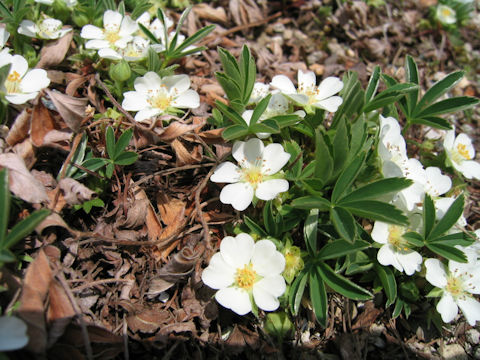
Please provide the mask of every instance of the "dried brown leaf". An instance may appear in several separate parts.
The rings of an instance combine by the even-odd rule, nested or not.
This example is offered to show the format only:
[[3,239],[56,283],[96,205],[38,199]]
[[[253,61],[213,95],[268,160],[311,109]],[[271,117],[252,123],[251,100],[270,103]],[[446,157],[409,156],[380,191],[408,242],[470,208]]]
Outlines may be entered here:
[[88,102],[88,98],[80,98],[74,97],[61,93],[57,91],[46,89],[46,91],[56,108],[58,112],[69,128],[76,132],[80,129],[81,123],[85,116],[85,110]]
[[65,56],[69,49],[73,38],[73,31],[70,31],[64,36],[55,41],[45,44],[42,48],[40,54],[40,59],[35,68],[46,68],[60,64],[64,60]]
[[27,138],[30,127],[31,113],[31,109],[25,109],[16,117],[14,122],[6,138],[7,145],[13,146],[16,144],[21,142]]
[[183,247],[180,251],[174,255],[168,263],[159,270],[158,277],[167,281],[174,283],[182,279],[185,279],[193,270],[196,264],[200,257],[203,253],[203,248],[193,249],[189,247]]
[[186,124],[176,121],[174,122],[173,122],[167,127],[165,129],[159,137],[159,140],[168,142],[173,140],[185,134],[194,130],[200,126],[196,124]]
[[224,8],[222,7],[213,8],[213,7],[206,3],[202,3],[194,5],[193,10],[199,18],[218,23],[218,22],[226,24],[227,20],[227,16]]
[[4,154],[0,154],[0,167],[5,167],[9,169],[9,186],[11,191],[16,195],[25,201],[32,203],[39,203],[48,201],[48,197],[44,186],[37,180],[31,174],[26,167],[22,158],[15,154],[11,153],[6,153]]
[[193,334],[197,333],[196,332],[196,327],[194,322],[193,321],[190,321],[186,322],[180,322],[172,324],[167,325],[162,327],[159,332],[159,335],[167,335],[173,332],[177,333],[186,332],[190,332]]
[[75,316],[75,312],[71,303],[63,287],[56,281],[52,281],[50,285],[49,294],[49,306],[47,310],[48,334],[48,347],[52,346],[64,333],[71,320]]
[[185,202],[179,199],[173,198],[169,198],[168,195],[160,191],[157,195],[157,204],[161,217],[162,222],[166,225],[170,225],[176,222],[178,217],[184,217],[186,205]]
[[54,120],[48,109],[47,109],[40,100],[34,107],[31,119],[30,134],[32,142],[35,146],[39,147],[43,145],[45,135],[51,131],[51,130],[55,129],[56,125]]
[[67,230],[73,235],[78,235],[78,232],[70,228],[61,217],[58,213],[53,212],[48,216],[35,228],[36,232],[40,234],[45,229],[48,227],[56,226],[61,227]]
[[162,232],[162,226],[151,204],[149,204],[147,210],[147,214],[145,220],[147,228],[149,240],[153,242],[157,241],[161,236]]
[[375,308],[374,302],[373,301],[369,301],[365,303],[365,305],[364,310],[358,316],[355,322],[352,327],[352,331],[353,330],[364,328],[368,328],[375,322],[377,318],[382,312],[382,310]]
[[68,84],[65,90],[65,93],[68,95],[73,97],[75,94],[78,88],[84,84],[88,79],[85,77],[77,77],[68,82]]
[[38,253],[34,261],[28,266],[23,284],[22,294],[20,298],[20,307],[17,314],[27,323],[28,328],[27,333],[29,337],[29,342],[26,348],[35,353],[44,353],[47,345],[47,333],[45,319],[44,303],[48,293],[53,276],[48,259],[42,248]]
[[66,202],[70,205],[81,204],[84,202],[92,199],[92,197],[96,196],[96,193],[88,188],[84,185],[74,179],[70,178],[64,178],[60,180],[58,185],[63,193],[63,196]]
[[175,152],[177,158],[176,162],[176,166],[189,165],[200,162],[202,160],[202,156],[199,147],[195,147],[192,151],[187,150],[183,143],[177,139],[176,139],[171,142],[171,146]]
[[127,322],[128,326],[133,332],[152,333],[156,332],[160,328],[171,322],[173,319],[171,314],[167,310],[156,308],[151,309],[146,309],[136,314],[127,317]]
[[64,151],[69,152],[71,149],[70,143],[71,145],[72,132],[66,129],[58,130],[55,129],[48,132],[43,139],[43,145],[60,149]]
[[127,215],[126,217],[122,215],[118,216],[116,222],[116,226],[120,227],[131,228],[135,228],[141,226],[145,223],[148,210],[148,207],[150,203],[148,199],[135,199],[131,205],[127,209]]

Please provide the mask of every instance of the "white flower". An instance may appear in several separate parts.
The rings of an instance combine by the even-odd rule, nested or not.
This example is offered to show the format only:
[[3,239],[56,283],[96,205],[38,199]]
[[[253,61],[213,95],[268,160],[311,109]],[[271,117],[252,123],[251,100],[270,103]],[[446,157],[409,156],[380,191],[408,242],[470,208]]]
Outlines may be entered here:
[[154,72],[148,72],[142,77],[136,78],[134,84],[135,91],[131,91],[124,93],[124,98],[122,106],[125,110],[132,111],[138,111],[135,117],[135,121],[143,121],[155,116],[167,113],[175,110],[175,108],[197,108],[199,105],[199,96],[197,92],[189,88],[190,86],[190,78],[186,75],[175,75],[162,78]]
[[10,34],[4,27],[0,27],[0,51],[4,47],[10,35]]
[[289,187],[288,181],[275,176],[289,160],[290,154],[285,152],[281,144],[272,143],[265,147],[262,141],[256,138],[251,138],[247,142],[237,141],[233,144],[232,155],[237,162],[239,163],[240,167],[230,162],[225,162],[219,165],[211,177],[211,181],[221,183],[230,183],[223,188],[220,194],[220,201],[225,204],[231,204],[236,210],[243,211],[249,206],[253,199],[254,195],[259,199],[264,200],[273,200],[279,193],[287,191]]
[[109,59],[114,60],[118,60],[123,59],[130,62],[139,61],[146,58],[148,53],[149,41],[139,36],[135,36],[131,42],[127,43],[126,47],[122,49],[115,50],[111,48],[106,48],[100,49],[98,53],[100,57]]
[[465,253],[471,262],[464,264],[453,261],[449,261],[447,270],[443,264],[437,259],[428,259],[425,261],[426,273],[426,279],[433,285],[443,290],[443,294],[436,307],[437,311],[441,314],[442,320],[447,323],[452,321],[457,315],[459,306],[470,325],[474,326],[477,320],[480,320],[480,303],[471,294],[480,294],[480,268],[477,264],[476,260],[472,258],[473,253]]
[[314,72],[310,71],[305,72],[298,70],[298,91],[295,87],[290,79],[284,75],[278,75],[274,76],[270,85],[278,90],[305,109],[309,113],[313,112],[312,108],[319,108],[331,112],[335,112],[343,101],[340,96],[333,96],[343,88],[343,83],[338,77],[328,77],[321,82],[317,88],[316,83],[316,77]]
[[451,189],[452,183],[451,179],[447,175],[443,175],[438,167],[429,167],[425,169],[425,192],[432,197],[437,197],[446,193]]
[[42,89],[48,87],[50,83],[50,81],[45,70],[41,69],[36,69],[28,70],[28,63],[22,56],[18,55],[13,56],[7,53],[2,53],[0,57],[0,67],[9,63],[11,64],[9,73],[2,87],[2,91],[6,93],[5,97],[10,103],[17,104],[22,104],[35,98]]
[[446,25],[450,25],[456,23],[457,19],[455,10],[450,7],[442,4],[437,6],[436,15],[437,19],[443,24]]
[[229,236],[224,238],[220,245],[220,251],[211,258],[209,266],[202,272],[202,280],[207,286],[218,290],[215,295],[216,300],[223,306],[232,310],[239,315],[245,315],[252,310],[251,297],[260,309],[267,311],[275,311],[279,306],[278,297],[284,293],[286,289],[285,281],[281,274],[285,267],[285,258],[276,248],[273,242],[269,240],[260,240],[255,243],[250,235],[243,233],[233,237]]
[[107,56],[111,56],[111,51],[105,50],[110,48],[116,51],[118,49],[124,49],[133,38],[132,34],[138,30],[138,24],[127,15],[123,17],[119,12],[108,10],[104,13],[103,20],[103,29],[90,24],[86,25],[82,28],[80,36],[85,39],[89,39],[84,46],[88,49],[97,49],[100,57],[106,52]]
[[473,146],[472,141],[466,134],[461,133],[455,139],[455,129],[447,131],[444,140],[443,145],[445,149],[447,157],[455,169],[461,173],[468,179],[474,178],[476,179],[480,179],[480,163],[473,160],[475,157],[475,150]]
[[27,327],[25,323],[20,319],[14,316],[0,316],[0,352],[21,349],[27,344],[29,339],[27,335]]
[[29,20],[23,20],[20,25],[17,31],[21,34],[31,37],[44,39],[48,40],[61,38],[67,33],[73,29],[70,28],[62,29],[63,23],[59,20],[51,18],[45,18],[37,24]]
[[[164,38],[164,27],[161,21],[157,18],[156,18],[151,22],[151,18],[149,13],[148,12],[144,12],[141,16],[138,17],[136,21],[146,27],[156,38],[160,38],[160,37]],[[167,26],[167,30],[173,25],[173,21],[169,18],[165,16],[165,21]],[[144,33],[140,31],[142,34]]]
[[259,102],[269,94],[269,85],[259,82],[255,82],[249,101],[249,104],[255,104]]

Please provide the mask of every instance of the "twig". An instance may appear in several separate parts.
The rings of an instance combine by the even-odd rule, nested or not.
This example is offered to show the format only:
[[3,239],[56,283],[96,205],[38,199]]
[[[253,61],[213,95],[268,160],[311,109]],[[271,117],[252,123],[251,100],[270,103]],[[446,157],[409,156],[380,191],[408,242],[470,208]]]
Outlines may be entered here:
[[102,280],[93,281],[86,283],[88,284],[81,285],[77,287],[72,289],[73,292],[80,292],[87,288],[110,283],[121,282],[128,282],[132,280],[130,279],[100,279]]
[[204,238],[207,249],[212,250],[208,225],[203,215],[202,209],[200,201],[200,195],[203,190],[206,186],[209,180],[215,169],[216,168],[212,168],[200,184],[198,188],[195,193],[195,204],[196,212],[201,223],[203,228],[204,234]]

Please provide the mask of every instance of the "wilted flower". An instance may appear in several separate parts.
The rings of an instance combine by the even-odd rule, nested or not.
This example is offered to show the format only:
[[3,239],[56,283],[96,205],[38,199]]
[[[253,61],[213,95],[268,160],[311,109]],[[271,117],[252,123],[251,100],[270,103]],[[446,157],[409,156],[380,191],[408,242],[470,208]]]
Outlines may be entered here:
[[155,116],[175,111],[180,108],[197,108],[199,105],[199,97],[198,93],[190,88],[190,78],[186,75],[175,75],[162,78],[154,72],[148,72],[142,77],[136,78],[134,84],[135,91],[131,91],[124,93],[124,98],[122,106],[125,110],[132,111],[138,111],[135,117],[135,121],[143,121]]
[[232,155],[240,166],[235,165],[231,162],[225,162],[219,165],[211,177],[211,181],[219,183],[230,183],[223,188],[220,194],[220,201],[225,204],[231,204],[236,210],[243,211],[249,206],[253,199],[254,195],[259,199],[264,200],[273,200],[279,193],[287,191],[289,187],[288,181],[276,175],[288,161],[290,157],[289,153],[285,152],[281,144],[272,143],[265,147],[262,141],[256,138],[251,138],[247,142],[237,141],[233,144]]
[[293,101],[304,108],[309,113],[315,111],[311,108],[319,108],[331,112],[335,112],[344,100],[339,96],[333,96],[343,89],[343,83],[338,77],[328,77],[321,82],[317,88],[315,72],[309,71],[305,72],[298,70],[298,91],[287,76],[281,75],[274,76],[270,85],[281,92]]
[[473,296],[473,294],[480,294],[480,268],[477,263],[476,256],[473,252],[466,252],[469,262],[464,264],[453,261],[448,261],[448,269],[437,259],[428,259],[425,261],[426,273],[426,278],[432,285],[443,290],[442,296],[436,307],[437,311],[441,314],[442,320],[447,323],[452,321],[457,315],[459,306],[470,325],[474,326],[476,321],[480,320],[480,304]]
[[0,316],[0,352],[7,351],[17,350],[23,348],[27,344],[29,339],[27,335],[27,328],[26,324],[22,320],[17,317],[13,316]]
[[455,10],[448,6],[443,4],[439,4],[437,7],[436,12],[436,16],[439,22],[443,24],[444,25],[448,25],[455,24],[457,20],[456,14]]
[[42,89],[48,87],[50,83],[50,81],[45,70],[41,69],[36,69],[28,70],[28,63],[22,56],[18,55],[13,56],[7,53],[0,53],[0,67],[10,63],[11,65],[9,73],[4,83],[1,88],[6,93],[5,97],[10,103],[17,104],[22,104],[35,98]]
[[63,23],[59,20],[47,17],[41,21],[37,24],[32,21],[28,20],[23,20],[20,25],[17,31],[19,33],[29,37],[45,39],[47,40],[56,39],[63,37],[64,35],[72,30],[71,28],[62,29]]
[[467,135],[462,133],[455,137],[455,129],[447,131],[444,140],[443,145],[445,149],[447,157],[450,161],[451,165],[458,171],[463,174],[466,178],[471,179],[471,178],[480,179],[480,163],[473,160],[475,157],[475,150],[473,146],[472,141]]
[[233,237],[229,236],[224,238],[220,245],[220,251],[211,258],[209,266],[202,272],[202,280],[207,286],[218,290],[215,295],[216,300],[223,306],[232,310],[239,315],[244,315],[252,311],[252,299],[260,309],[267,311],[275,311],[279,305],[278,297],[282,295],[286,289],[285,281],[281,274],[285,267],[285,258],[276,248],[274,243],[269,240],[260,240],[255,243],[250,235],[243,233]]

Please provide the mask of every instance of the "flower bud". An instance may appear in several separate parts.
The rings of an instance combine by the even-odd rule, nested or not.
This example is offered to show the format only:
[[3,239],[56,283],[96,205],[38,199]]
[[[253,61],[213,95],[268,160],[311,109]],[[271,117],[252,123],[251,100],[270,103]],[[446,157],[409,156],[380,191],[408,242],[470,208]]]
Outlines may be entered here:
[[110,78],[116,82],[123,82],[129,79],[131,75],[131,70],[129,65],[125,60],[121,60],[121,61],[114,65],[110,67],[109,72],[109,74]]

